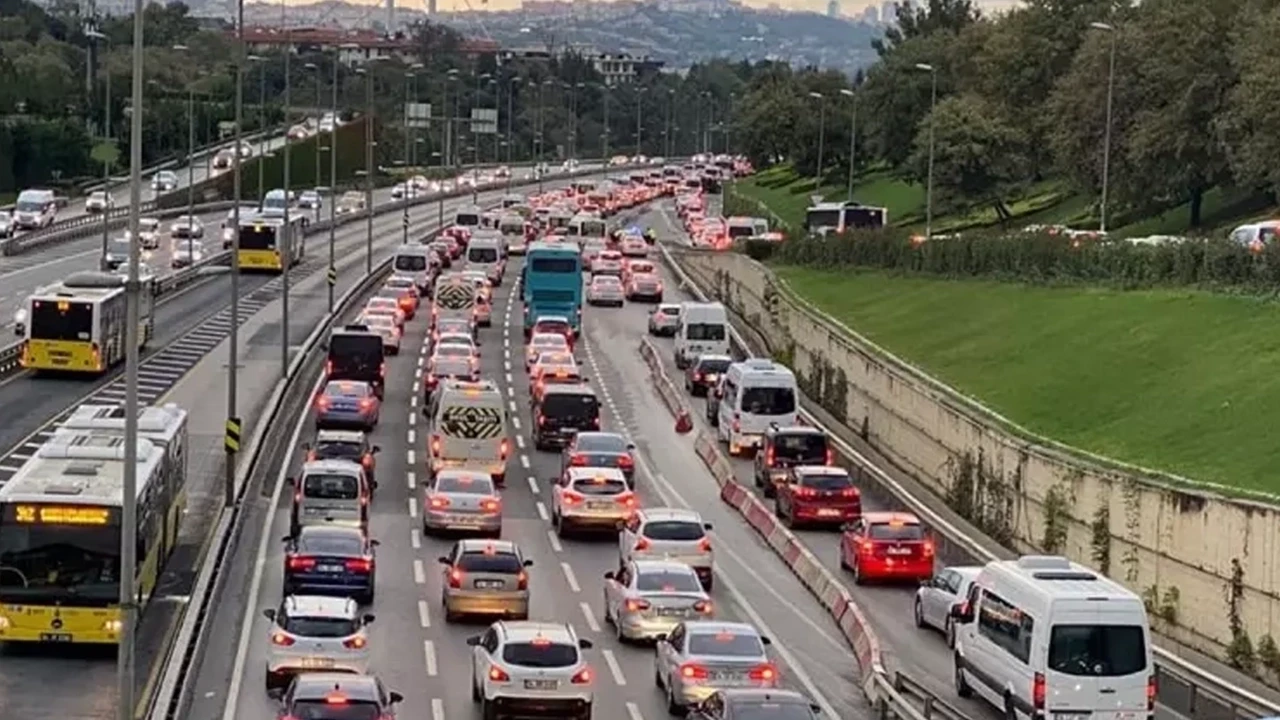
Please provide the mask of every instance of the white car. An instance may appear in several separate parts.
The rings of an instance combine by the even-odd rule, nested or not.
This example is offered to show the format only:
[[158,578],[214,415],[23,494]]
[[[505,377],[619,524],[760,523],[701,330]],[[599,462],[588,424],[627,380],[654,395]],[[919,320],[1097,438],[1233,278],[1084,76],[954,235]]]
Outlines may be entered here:
[[397,325],[393,316],[386,313],[380,314],[364,314],[359,322],[365,325],[373,332],[381,336],[383,343],[384,351],[391,355],[398,355],[401,348],[402,333],[401,328]]
[[468,638],[467,642],[473,649],[471,679],[473,700],[479,705],[481,717],[493,718],[506,713],[520,714],[525,707],[543,712],[554,707],[557,717],[590,720],[594,701],[594,671],[584,659],[582,651],[594,647],[589,640],[579,638],[569,624],[529,621],[501,622],[493,623],[483,634]]
[[0,238],[9,238],[13,236],[14,232],[14,224],[11,215],[6,211],[0,211]]
[[202,244],[199,240],[183,239],[176,239],[173,244],[171,264],[172,269],[180,269],[194,266],[205,259],[205,252]]
[[621,276],[623,271],[623,257],[621,253],[617,251],[605,250],[594,257],[591,262],[590,270],[593,275],[612,275]]
[[160,220],[153,218],[140,218],[138,239],[142,248],[151,250],[158,249],[160,245],[161,225]]
[[559,333],[536,333],[531,338],[525,349],[525,369],[528,373],[541,353],[545,351],[551,351],[563,353],[571,353],[571,349],[565,336]]
[[944,568],[936,573],[932,579],[917,589],[913,612],[916,625],[921,628],[931,627],[944,633],[949,647],[954,647],[955,631],[951,615],[952,607],[966,599],[970,586],[983,568],[979,566],[953,566]]
[[179,239],[198,239],[203,238],[204,232],[204,228],[200,218],[193,216],[186,216],[178,219],[170,225],[170,234],[172,238]]
[[85,204],[86,213],[97,214],[107,212],[114,208],[114,198],[106,191],[99,190],[91,193],[87,198]]
[[588,304],[593,306],[610,305],[621,307],[625,304],[625,291],[621,281],[618,277],[610,275],[593,275],[587,290],[586,297]]
[[176,172],[166,170],[157,172],[153,177],[151,183],[151,189],[158,193],[170,192],[177,189],[179,181]]
[[675,560],[691,566],[697,574],[705,589],[710,590],[713,584],[714,550],[706,532],[713,528],[696,511],[676,508],[651,508],[636,510],[623,526],[618,536],[620,567],[633,560],[656,559]]
[[268,691],[287,686],[292,676],[299,673],[320,671],[364,674],[368,670],[370,654],[367,626],[375,620],[372,614],[360,614],[358,604],[352,598],[315,596],[287,596],[278,609],[267,609],[262,612],[272,622],[268,642],[265,682]]
[[650,313],[648,321],[648,331],[651,336],[673,336],[677,331],[680,305],[668,303],[660,305]]
[[395,299],[375,297],[367,300],[364,311],[366,315],[381,314],[389,315],[394,317],[396,325],[400,327],[404,326],[406,319],[406,313],[400,307],[398,302]]

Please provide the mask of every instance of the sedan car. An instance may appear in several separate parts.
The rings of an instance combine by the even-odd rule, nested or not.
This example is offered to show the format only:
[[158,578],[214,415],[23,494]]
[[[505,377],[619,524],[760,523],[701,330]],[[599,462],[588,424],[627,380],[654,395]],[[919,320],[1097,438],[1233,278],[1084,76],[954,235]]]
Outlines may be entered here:
[[862,584],[869,580],[889,580],[911,582],[923,582],[932,578],[934,572],[935,548],[918,518],[914,514],[899,512],[867,512],[857,520],[842,527],[842,536],[840,544],[840,563],[842,568],[853,573],[854,584]]
[[205,231],[202,223],[198,217],[192,216],[186,216],[178,219],[170,225],[170,234],[172,238],[179,239],[202,239]]
[[570,467],[615,468],[622,471],[630,488],[634,489],[635,453],[636,446],[620,434],[608,432],[580,432],[567,445],[562,454],[562,471]]
[[416,316],[417,302],[416,294],[408,288],[402,288],[390,287],[384,284],[371,299],[384,299],[391,300],[397,309],[404,314],[406,321],[411,320]]
[[179,182],[177,174],[172,171],[166,170],[157,172],[153,177],[151,183],[151,189],[157,193],[164,193],[174,191],[177,187]]
[[352,214],[364,211],[366,208],[366,196],[364,192],[356,191],[349,191],[342,195],[335,210],[338,215]]
[[978,566],[951,566],[942,569],[928,582],[917,589],[914,605],[914,618],[916,626],[921,628],[930,627],[942,631],[945,635],[948,647],[954,647],[955,631],[952,621],[951,609],[966,599],[970,587],[977,577],[982,568]]
[[573,532],[596,531],[617,531],[637,509],[639,501],[620,470],[613,468],[595,468],[569,467],[557,477],[553,478],[551,520],[558,536],[563,537]]
[[414,277],[405,275],[393,275],[384,282],[384,289],[392,289],[402,291],[400,302],[403,308],[413,310],[408,317],[413,317],[420,305],[421,299],[421,292]]
[[605,573],[604,602],[604,620],[613,626],[619,640],[653,640],[671,633],[679,623],[686,620],[711,619],[714,614],[714,607],[711,599],[702,587],[696,574],[690,567],[679,562],[656,560],[642,560],[628,563],[618,570]]
[[315,419],[317,428],[330,428],[353,427],[370,432],[376,427],[380,417],[381,402],[375,393],[372,384],[362,381],[334,380],[327,383],[316,400]]
[[374,297],[366,301],[364,309],[364,314],[368,315],[373,314],[387,314],[393,316],[397,325],[403,327],[407,319],[407,315],[400,307],[398,300],[394,298]]
[[113,195],[103,190],[98,190],[90,193],[86,199],[85,206],[86,212],[92,214],[98,214],[110,211],[115,207]]
[[697,620],[681,622],[664,638],[658,639],[655,661],[655,681],[664,693],[669,707],[674,711],[682,711],[701,702],[719,689],[744,687],[777,688],[780,674],[768,655],[769,638],[763,636],[751,625],[734,622]]
[[425,487],[422,508],[422,525],[424,534],[432,534],[443,531],[475,532],[500,538],[502,530],[502,502],[497,489],[489,473],[457,468],[440,469]]
[[171,261],[171,268],[176,269],[191,267],[203,261],[206,256],[203,245],[200,241],[191,239],[178,239],[173,242]]
[[661,303],[664,297],[664,287],[660,276],[656,273],[631,273],[628,278],[625,285],[625,298],[631,301],[642,300]]
[[287,718],[305,718],[309,720],[351,720],[355,718],[394,718],[394,706],[403,701],[401,693],[387,690],[378,678],[365,674],[325,673],[308,673],[297,677],[286,695],[282,695],[281,716]]
[[442,598],[447,623],[466,616],[499,616],[514,620],[528,619],[530,594],[527,568],[533,567],[533,561],[524,558],[518,545],[510,541],[465,539],[455,543],[449,554],[438,558],[443,569]]
[[684,387],[693,397],[707,397],[709,389],[715,387],[722,375],[727,372],[733,361],[732,357],[721,355],[703,355],[697,357],[695,361],[684,370]]
[[649,248],[648,244],[642,236],[629,235],[622,238],[619,249],[623,257],[632,258],[645,258],[648,254]]
[[677,329],[680,306],[676,304],[661,304],[649,314],[648,323],[648,331],[651,336],[674,336]]
[[531,368],[542,352],[571,353],[568,341],[560,333],[538,333],[531,338],[525,349],[525,367],[527,373]]
[[142,248],[151,250],[158,249],[160,245],[161,223],[159,219],[153,218],[139,218],[139,243]]
[[467,318],[439,318],[435,322],[432,332],[431,342],[433,346],[443,338],[449,338],[448,342],[455,342],[459,338],[465,338],[474,346],[476,342],[476,327],[472,320]]
[[359,431],[339,430],[319,430],[314,442],[303,446],[308,452],[307,462],[322,460],[348,460],[362,464],[371,482],[371,486],[376,490],[376,482],[372,482],[376,472],[376,456],[381,450],[378,445],[371,444],[368,434]]
[[299,209],[316,210],[321,210],[323,203],[322,198],[319,192],[315,190],[307,190],[300,193],[297,200],[297,205]]
[[303,525],[295,537],[284,537],[285,553],[283,595],[313,594],[351,597],[360,604],[367,605],[374,601],[376,581],[376,560],[374,554],[378,541],[369,539],[359,527],[332,525]]
[[262,613],[272,623],[268,635],[265,684],[268,692],[287,685],[293,677],[304,672],[329,671],[359,674],[367,672],[370,658],[369,638],[367,628],[374,620],[373,614],[360,614],[358,604],[350,598],[307,595],[285,597],[279,608],[267,608]]
[[586,299],[589,305],[596,306],[608,305],[622,307],[625,303],[626,293],[619,278],[611,275],[594,275],[589,283],[586,294]]
[[381,336],[383,343],[384,352],[390,355],[399,355],[401,347],[403,334],[401,326],[397,325],[393,316],[386,313],[363,314],[357,322],[366,326],[371,331]]

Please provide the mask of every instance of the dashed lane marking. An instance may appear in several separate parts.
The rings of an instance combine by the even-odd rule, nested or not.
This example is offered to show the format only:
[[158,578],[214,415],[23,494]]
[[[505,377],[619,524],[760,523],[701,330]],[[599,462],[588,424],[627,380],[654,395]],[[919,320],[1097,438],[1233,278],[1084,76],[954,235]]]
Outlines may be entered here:
[[411,532],[411,547],[414,549],[421,549],[421,536],[420,531],[415,527]]
[[602,653],[613,677],[617,685],[624,687],[627,683],[624,675],[616,657],[612,649],[605,648]]
[[527,481],[530,487],[530,490],[533,495],[539,495],[541,491],[537,481],[536,477],[532,476],[527,476]]
[[415,584],[422,585],[426,583],[425,570],[421,559],[415,559],[413,562],[413,571]]
[[580,607],[587,625],[592,632],[600,632],[601,628],[590,606],[587,602],[581,602]]
[[554,530],[548,530],[547,533],[552,548],[556,553],[560,553],[564,550],[562,544],[558,536]]
[[544,503],[539,500],[536,504],[536,509],[540,518],[545,522],[549,522],[550,519],[548,511]]
[[561,562],[560,564],[567,583],[572,592],[577,593],[581,593],[581,588],[578,582],[572,567],[566,562]]
[[415,497],[411,497],[407,499],[410,518],[416,518],[418,514],[418,506]]
[[521,455],[521,464],[524,469],[529,469],[531,466],[529,459],[527,455]]
[[438,674],[437,660],[435,650],[434,642],[431,640],[424,640],[424,652],[427,675],[433,677]]
[[431,626],[429,605],[426,600],[419,600],[417,604],[420,624],[421,628],[428,628]]
[[416,489],[416,473],[412,471],[408,471],[406,474],[406,480],[408,488],[412,491],[412,490]]

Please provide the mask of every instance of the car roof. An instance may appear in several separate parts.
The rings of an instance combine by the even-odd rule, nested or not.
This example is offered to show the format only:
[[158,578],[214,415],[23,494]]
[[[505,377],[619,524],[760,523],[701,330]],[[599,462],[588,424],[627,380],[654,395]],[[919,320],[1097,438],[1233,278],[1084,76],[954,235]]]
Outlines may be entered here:
[[491,484],[492,476],[487,472],[462,468],[443,468],[435,473],[435,478],[469,479],[473,481],[481,480]]
[[331,387],[337,387],[345,392],[344,386],[349,386],[349,389],[354,392],[364,391],[366,393],[370,391],[371,386],[368,382],[360,380],[339,379],[337,380],[329,380],[325,386],[326,390]]
[[368,675],[341,673],[304,673],[296,676],[292,688],[292,696],[294,700],[308,700],[321,699],[333,692],[343,693],[353,700],[381,703],[377,680],[372,676]]
[[607,480],[615,480],[625,483],[625,477],[623,473],[619,468],[580,467],[576,466],[568,468],[568,475],[571,482],[576,482],[582,480],[602,479]]
[[346,430],[337,430],[328,429],[317,431],[316,443],[335,442],[342,442],[361,443],[366,441],[367,437],[365,433],[360,431]]
[[727,355],[719,355],[708,354],[704,355],[701,355],[696,358],[696,363],[701,363],[707,361],[720,361],[732,363],[733,362],[733,358]]
[[822,475],[848,477],[849,474],[847,470],[838,466],[816,465],[801,465],[794,468],[795,473],[813,476]]
[[815,427],[804,425],[789,425],[787,426],[781,426],[771,427],[766,430],[766,434],[773,435],[822,435],[825,439],[826,433]]
[[695,511],[681,508],[657,507],[659,508],[643,508],[636,511],[642,522],[663,521],[690,521],[702,524],[703,520],[700,514]]
[[495,553],[520,555],[519,546],[512,540],[468,538],[457,541],[457,548],[464,553],[484,553],[490,548]]
[[615,438],[622,441],[625,445],[627,441],[626,437],[620,433],[603,431],[590,431],[586,432],[580,432],[576,434],[575,440],[584,438],[588,440],[598,438]]
[[544,395],[564,394],[567,395],[589,395],[595,397],[596,393],[587,383],[551,383],[546,386],[543,391]]
[[362,466],[353,460],[346,458],[331,458],[311,461],[304,463],[301,470],[303,476],[313,473],[342,473],[357,474],[363,471]]
[[533,334],[530,340],[530,344],[538,343],[539,341],[546,342],[554,341],[558,344],[568,345],[568,341],[562,333],[542,332]]
[[576,645],[576,635],[567,624],[559,623],[535,621],[500,621],[497,625],[507,642],[527,642],[538,638],[542,638],[555,642]]
[[309,595],[292,595],[285,598],[284,604],[287,614],[294,616],[334,618],[353,620],[358,616],[359,608],[356,602],[352,598],[344,597]]

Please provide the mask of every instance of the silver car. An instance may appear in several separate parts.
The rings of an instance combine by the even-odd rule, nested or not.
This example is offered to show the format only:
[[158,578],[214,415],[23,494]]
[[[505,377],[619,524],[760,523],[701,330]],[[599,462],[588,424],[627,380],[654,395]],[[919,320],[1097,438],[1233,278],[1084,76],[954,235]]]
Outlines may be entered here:
[[86,212],[92,214],[103,213],[114,209],[114,199],[108,192],[99,190],[93,192],[87,197],[85,205]]
[[173,242],[171,266],[175,269],[190,267],[203,261],[205,257],[204,249],[202,243],[196,240],[188,239],[178,239]]
[[176,189],[179,182],[177,174],[172,171],[167,170],[157,172],[153,177],[151,183],[151,190],[158,192],[169,192]]
[[604,617],[606,622],[613,625],[619,640],[653,640],[671,633],[678,624],[686,620],[711,619],[714,614],[714,606],[711,599],[703,589],[696,574],[689,566],[677,562],[657,560],[642,560],[625,564],[620,570],[605,573],[604,600]]
[[367,628],[374,620],[374,614],[360,614],[358,605],[352,598],[308,595],[292,595],[285,598],[278,608],[264,609],[263,614],[271,623],[268,638],[265,683],[267,691],[286,686],[293,675],[303,672],[345,672],[359,674],[367,672],[371,655]]
[[475,532],[500,537],[502,529],[502,501],[489,473],[456,468],[441,469],[429,482],[425,488],[422,507],[422,526],[425,535],[441,531],[456,531]]
[[921,628],[930,627],[942,631],[945,635],[948,647],[954,647],[954,629],[950,612],[953,606],[963,601],[967,594],[971,585],[981,570],[981,566],[954,566],[944,568],[936,573],[933,578],[917,590],[914,605],[914,618],[916,626]]
[[381,336],[385,353],[391,355],[398,355],[401,348],[402,331],[400,327],[396,325],[394,317],[388,314],[370,314],[361,316],[357,323],[366,325],[372,331]]
[[655,656],[655,681],[664,692],[669,708],[674,714],[700,702],[717,690],[731,688],[774,688],[779,686],[779,672],[768,656],[766,648],[771,642],[752,626],[744,623],[716,621],[687,621],[679,624],[665,637],[658,640]]
[[160,219],[152,218],[140,218],[138,238],[141,247],[145,249],[158,249],[160,245],[161,225]]
[[188,216],[180,218],[171,224],[170,229],[170,234],[173,239],[198,239],[203,238],[204,232],[204,228],[202,223],[198,217],[192,216]]
[[676,304],[661,304],[650,313],[648,321],[648,334],[655,336],[674,336],[678,325],[680,306]]
[[619,534],[619,549],[620,565],[633,560],[650,559],[662,559],[680,562],[690,566],[698,576],[704,588],[710,590],[713,583],[714,551],[706,532],[711,530],[711,523],[705,523],[697,512],[678,508],[639,509],[627,520]]
[[625,304],[625,291],[620,279],[614,276],[600,275],[594,275],[591,280],[587,290],[586,297],[588,304],[595,306],[608,305],[620,307]]
[[524,558],[519,547],[511,541],[466,539],[456,542],[449,555],[439,557],[443,570],[442,599],[447,621],[474,615],[500,616],[511,619],[524,620],[528,618],[530,594],[527,569],[533,565],[533,561]]

